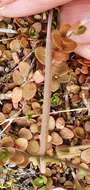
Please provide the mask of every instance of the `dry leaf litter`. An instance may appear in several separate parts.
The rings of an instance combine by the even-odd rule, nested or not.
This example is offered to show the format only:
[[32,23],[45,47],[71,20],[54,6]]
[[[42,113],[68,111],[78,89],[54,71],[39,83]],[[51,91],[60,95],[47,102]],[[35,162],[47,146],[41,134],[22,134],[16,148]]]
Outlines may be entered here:
[[[58,23],[58,12],[56,8],[52,13],[53,14],[50,18],[50,13],[48,12],[30,17],[14,19],[6,18],[2,21],[0,21],[0,189],[13,190],[50,190],[54,189],[61,190],[90,190],[90,61],[87,60],[75,54],[74,51],[77,46],[76,42],[72,41],[68,37],[72,32],[76,35],[80,35],[86,31],[85,26],[71,26],[67,24],[59,28]],[[51,77],[47,79],[48,89],[47,89],[49,93],[47,97],[47,106],[46,111],[44,106],[46,98],[45,93],[46,75],[47,77],[45,67],[50,63]],[[43,153],[40,151],[41,145],[44,149]],[[51,29],[47,28],[52,22]],[[44,173],[42,174],[43,169],[44,169]],[[48,127],[48,131],[45,127]],[[43,130],[46,130],[45,134]]]

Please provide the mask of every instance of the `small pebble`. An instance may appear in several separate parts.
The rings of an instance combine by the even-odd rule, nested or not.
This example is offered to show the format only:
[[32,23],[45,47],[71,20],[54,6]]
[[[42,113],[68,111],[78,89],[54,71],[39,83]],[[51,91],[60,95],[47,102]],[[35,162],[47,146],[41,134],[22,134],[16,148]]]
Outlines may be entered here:
[[64,127],[60,132],[61,135],[63,139],[72,139],[74,136],[74,134],[72,130],[68,128]]
[[53,116],[50,116],[49,118],[48,129],[50,130],[54,130],[55,128],[55,120]]
[[78,85],[74,84],[68,84],[67,87],[67,91],[70,93],[74,93],[75,94],[79,92],[80,91],[80,87]]
[[61,136],[56,132],[52,132],[51,134],[52,140],[52,144],[57,146],[62,144],[63,142],[63,140]]
[[80,84],[83,84],[85,81],[85,76],[82,74],[80,75],[78,80]]
[[58,119],[57,117],[56,124],[56,128],[59,129],[63,129],[65,126],[65,121],[63,117],[59,117]]
[[90,133],[90,121],[86,121],[84,125],[85,131]]
[[9,114],[11,112],[12,108],[12,103],[6,103],[3,105],[2,112],[5,114]]

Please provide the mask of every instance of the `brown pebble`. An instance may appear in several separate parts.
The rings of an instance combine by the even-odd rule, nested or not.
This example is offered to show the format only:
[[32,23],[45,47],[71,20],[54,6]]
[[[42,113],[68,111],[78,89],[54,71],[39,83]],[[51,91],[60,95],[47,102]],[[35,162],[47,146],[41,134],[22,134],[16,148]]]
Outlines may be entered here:
[[56,132],[52,132],[51,137],[52,135],[52,144],[56,145],[57,146],[62,144],[63,142],[63,140],[61,136]]
[[87,175],[85,178],[86,181],[89,186],[90,184],[90,175]]
[[2,139],[1,144],[3,147],[13,147],[14,145],[14,141],[12,137],[10,136],[6,136]]
[[59,129],[63,129],[65,126],[65,121],[63,117],[58,117],[56,121],[56,128]]
[[72,164],[76,164],[74,165],[80,164],[80,157],[76,157],[72,160]]
[[83,160],[86,164],[90,164],[90,148],[87,149],[83,151],[82,150],[81,156],[82,162]]
[[73,105],[74,105],[78,104],[81,100],[80,96],[76,94],[72,96],[71,100]]
[[74,129],[74,133],[77,138],[82,139],[85,137],[85,133],[83,128],[81,127],[77,127]]
[[40,104],[37,102],[32,102],[31,107],[32,105],[32,109],[34,109],[34,110],[38,108],[39,110],[40,108]]
[[54,130],[55,128],[55,120],[53,116],[50,116],[49,118],[48,129],[50,130]]
[[29,115],[30,111],[30,106],[26,104],[23,106],[23,110],[22,110],[24,115]]
[[19,138],[15,140],[15,143],[18,148],[23,151],[25,151],[27,149],[28,143],[27,139],[23,138]]
[[52,157],[54,154],[53,148],[51,147],[46,151],[47,155]]
[[69,181],[67,181],[64,183],[64,187],[69,189],[70,187],[70,189],[73,188],[73,182]]
[[80,75],[78,80],[80,84],[83,84],[85,81],[85,76],[82,74]]
[[79,94],[79,95],[82,99],[83,95],[84,93],[85,95],[86,96],[84,97],[89,98],[89,91],[87,90],[81,90]]
[[46,168],[46,173],[44,174],[48,177],[50,177],[52,175],[52,171],[48,168]]
[[3,105],[2,112],[5,114],[9,114],[11,112],[12,108],[12,104],[10,103],[6,103]]
[[89,75],[86,79],[85,84],[90,84],[90,77]]
[[83,168],[88,169],[88,165],[86,163],[82,163],[79,165]]
[[74,136],[74,134],[72,130],[68,128],[64,127],[60,132],[61,135],[63,139],[72,139]]
[[29,162],[29,158],[27,154],[27,153],[17,150],[16,150],[10,160],[12,161],[10,162],[13,162],[19,166],[19,167],[24,168],[26,167]]
[[81,70],[81,74],[82,73],[85,75],[87,75],[89,71],[87,66],[82,66]]
[[24,138],[28,140],[32,139],[32,134],[30,130],[26,128],[21,128],[19,132],[19,137]]
[[35,123],[34,123],[30,125],[30,129],[33,134],[38,133],[39,132],[39,128],[37,124]]
[[27,150],[27,152],[31,154],[31,155],[35,155],[39,154],[40,149],[40,145],[39,145],[38,141],[34,140],[31,140],[28,145]]
[[64,177],[60,177],[59,182],[60,180],[61,185],[62,184],[66,181],[66,178]]
[[74,93],[75,94],[79,92],[80,90],[80,89],[79,85],[73,84],[68,84],[67,87],[67,91],[70,93]]
[[58,172],[54,169],[52,169],[52,174],[56,174]]
[[11,162],[13,163],[13,162],[18,165],[20,164],[24,164],[23,163],[25,160],[23,153],[21,151],[19,152],[20,151],[15,151],[15,152],[11,158]]
[[90,133],[90,121],[86,121],[84,125],[85,131]]
[[80,68],[76,68],[75,70],[75,74],[78,75],[82,72],[81,71]]

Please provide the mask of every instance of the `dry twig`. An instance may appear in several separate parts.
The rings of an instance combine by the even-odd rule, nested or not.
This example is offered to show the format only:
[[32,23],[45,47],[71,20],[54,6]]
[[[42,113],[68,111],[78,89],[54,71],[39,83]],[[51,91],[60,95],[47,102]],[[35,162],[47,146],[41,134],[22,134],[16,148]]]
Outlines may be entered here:
[[84,92],[82,95],[83,101],[88,111],[89,116],[90,114],[90,99],[88,99],[86,98]]
[[6,123],[7,123],[7,124],[4,129],[0,132],[0,136],[5,132],[14,120],[18,117],[22,110],[21,108],[20,110],[11,117],[7,119],[4,119],[6,120],[1,123],[0,122],[0,126]]
[[[50,107],[50,99],[51,93],[50,91],[51,77],[52,79],[51,74],[51,68],[52,56],[51,39],[51,28],[53,13],[52,9],[49,13],[48,23],[47,30],[46,47],[46,52],[45,69],[45,77],[44,94],[43,108],[42,125],[41,131],[40,146],[40,153],[43,157],[46,151],[47,140],[48,126],[49,117]],[[41,167],[41,172],[44,173],[45,171],[44,162],[43,164],[44,160],[45,159],[41,158],[40,169]]]
[[[69,100],[68,92],[66,90],[65,97],[65,102],[66,110],[69,110],[70,109]],[[71,113],[69,112],[65,112],[67,113],[67,117],[69,121],[71,118]]]

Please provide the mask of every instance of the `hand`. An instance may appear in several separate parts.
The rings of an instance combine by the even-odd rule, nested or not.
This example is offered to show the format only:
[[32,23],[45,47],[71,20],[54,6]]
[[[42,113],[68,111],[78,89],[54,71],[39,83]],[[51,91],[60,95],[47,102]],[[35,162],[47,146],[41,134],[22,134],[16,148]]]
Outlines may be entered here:
[[0,6],[1,6],[14,2],[16,0],[0,0]]
[[[26,16],[42,12],[49,9],[59,6],[66,3],[70,2],[72,0],[0,0],[0,6],[4,6],[0,9],[0,16],[13,17],[17,17]],[[6,6],[3,5],[7,4],[6,5]]]
[[[86,16],[90,16],[90,0],[75,0],[71,2],[66,5],[64,5],[61,9],[61,20],[62,24],[63,24],[67,23],[72,25],[78,22],[80,22],[84,19],[88,17]],[[84,34],[80,35],[72,35],[71,38],[72,39],[78,43],[78,48],[76,49],[76,53],[77,53],[83,57],[85,57],[85,58],[90,60],[90,22],[89,20],[88,24],[85,25],[87,28],[86,32]]]

